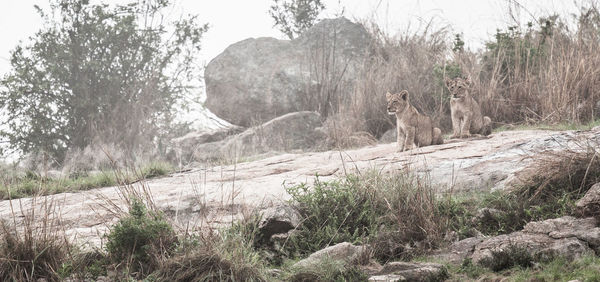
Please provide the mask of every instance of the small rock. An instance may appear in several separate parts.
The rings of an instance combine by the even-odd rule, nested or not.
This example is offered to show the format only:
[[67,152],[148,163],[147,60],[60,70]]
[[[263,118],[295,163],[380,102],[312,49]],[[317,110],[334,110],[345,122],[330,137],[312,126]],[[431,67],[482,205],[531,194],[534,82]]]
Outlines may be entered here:
[[584,216],[595,216],[600,215],[600,183],[596,183],[591,187],[583,197],[576,202],[576,211],[579,215]]
[[267,239],[271,238],[274,234],[285,234],[289,231],[296,228],[301,222],[302,218],[296,209],[288,205],[281,205],[279,206],[273,207],[266,209],[261,212],[262,218],[260,222],[258,227],[260,233],[262,237]]
[[475,224],[485,224],[490,221],[497,221],[498,219],[506,214],[505,212],[497,209],[491,208],[482,208],[477,211],[477,213],[475,216],[471,221]]
[[337,244],[318,251],[310,255],[309,257],[299,261],[293,267],[308,268],[318,266],[323,259],[329,259],[333,260],[344,261],[349,264],[356,263],[366,255],[368,251],[368,246],[356,246],[350,243],[346,242],[341,243]]
[[407,279],[401,275],[391,274],[387,275],[378,275],[369,277],[368,281],[385,282],[391,282],[402,281],[406,281]]
[[472,255],[474,250],[477,245],[483,241],[483,238],[479,237],[471,237],[459,241],[452,244],[446,248],[441,251],[436,255],[434,257],[445,260],[450,262],[459,263],[463,261],[466,258]]
[[404,262],[392,262],[385,264],[379,275],[399,275],[403,277],[409,281],[441,281],[445,279],[448,274],[446,269],[443,265],[435,263],[426,263]]

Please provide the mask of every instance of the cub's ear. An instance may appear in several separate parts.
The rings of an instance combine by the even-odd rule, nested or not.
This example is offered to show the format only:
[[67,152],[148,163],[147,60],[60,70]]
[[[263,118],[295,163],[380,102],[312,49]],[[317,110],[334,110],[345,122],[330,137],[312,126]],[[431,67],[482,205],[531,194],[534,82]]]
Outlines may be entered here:
[[392,94],[388,92],[386,94],[386,99],[389,100],[392,98]]
[[444,77],[444,80],[445,84],[447,87],[451,85],[449,84],[451,84],[453,80],[447,77]]
[[400,92],[400,95],[403,100],[407,101],[409,98],[409,94],[407,90],[404,90]]
[[465,81],[470,87],[471,85],[472,87],[473,83],[470,76],[466,78]]

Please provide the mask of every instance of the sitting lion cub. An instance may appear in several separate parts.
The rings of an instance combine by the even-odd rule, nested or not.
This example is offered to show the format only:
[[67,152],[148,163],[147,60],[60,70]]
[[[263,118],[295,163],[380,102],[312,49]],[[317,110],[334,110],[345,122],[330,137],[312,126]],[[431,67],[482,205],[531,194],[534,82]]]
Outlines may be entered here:
[[387,105],[387,110],[389,114],[394,115],[395,113],[397,120],[397,141],[399,146],[398,150],[400,152],[413,149],[415,145],[419,147],[426,146],[433,144],[442,144],[443,140],[441,134],[441,130],[432,126],[431,119],[427,116],[420,114],[415,107],[409,103],[409,95],[407,90],[404,90],[399,93],[394,94],[386,93]]
[[451,107],[451,114],[453,130],[453,135],[449,138],[466,138],[471,136],[471,133],[484,135],[486,136],[491,133],[491,119],[486,116],[482,116],[480,107],[473,97],[470,95],[469,90],[472,84],[470,79],[457,78],[453,79],[446,78],[445,83],[451,94],[451,99],[450,103]]

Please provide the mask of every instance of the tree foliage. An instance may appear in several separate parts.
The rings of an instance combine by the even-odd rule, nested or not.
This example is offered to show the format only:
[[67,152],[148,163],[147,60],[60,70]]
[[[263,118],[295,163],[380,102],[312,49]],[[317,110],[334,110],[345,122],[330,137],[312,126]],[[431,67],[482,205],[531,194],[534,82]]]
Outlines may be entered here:
[[9,141],[10,147],[23,153],[46,152],[60,161],[68,148],[83,148],[95,140],[117,144],[127,150],[132,150],[144,144],[155,142],[155,136],[170,124],[177,105],[194,90],[199,80],[199,66],[194,64],[194,58],[200,48],[200,39],[209,26],[199,24],[196,16],[186,16],[172,22],[166,20],[163,11],[171,5],[170,0],[141,0],[122,5],[90,4],[88,0],[52,0],[49,13],[36,7],[45,24],[27,43],[20,43],[10,54],[11,71],[0,80],[0,110],[4,110],[8,123],[7,128],[0,134]]
[[274,19],[276,27],[290,39],[293,39],[309,28],[313,26],[322,10],[325,9],[325,5],[319,0],[273,0],[273,4],[269,11],[270,16]]

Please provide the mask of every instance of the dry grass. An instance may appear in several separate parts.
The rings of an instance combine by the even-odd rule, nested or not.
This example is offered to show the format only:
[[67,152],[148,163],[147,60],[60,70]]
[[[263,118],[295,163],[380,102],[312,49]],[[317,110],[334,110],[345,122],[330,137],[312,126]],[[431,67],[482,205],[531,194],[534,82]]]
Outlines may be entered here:
[[445,110],[442,105],[446,103],[440,95],[444,91],[440,80],[433,75],[433,70],[443,61],[449,47],[448,32],[446,28],[433,28],[431,22],[418,31],[406,31],[396,36],[392,36],[383,32],[376,24],[372,23],[364,23],[373,37],[372,46],[373,52],[369,60],[365,61],[363,68],[356,82],[349,102],[341,107],[339,114],[345,117],[356,117],[355,131],[366,131],[374,136],[379,137],[387,130],[394,127],[395,118],[389,116],[386,109],[385,92],[398,92],[405,89],[411,93],[411,103],[423,113],[431,116],[436,123],[440,121]]
[[34,281],[40,278],[44,278],[52,281],[58,280],[61,267],[70,257],[71,245],[65,236],[59,221],[54,215],[56,214],[52,203],[45,198],[34,197],[30,209],[24,208],[19,201],[11,201],[11,207],[14,202],[18,202],[21,210],[20,214],[15,213],[13,208],[12,222],[6,220],[0,221],[0,226],[2,234],[0,244],[0,281]]
[[[530,26],[510,25],[486,41],[486,48],[477,52],[456,48],[448,28],[428,22],[419,31],[405,31],[393,36],[385,32],[374,23],[367,21],[363,23],[373,38],[370,55],[364,62],[357,80],[346,92],[346,98],[336,100],[339,104],[327,115],[330,124],[336,123],[341,129],[328,131],[332,140],[341,140],[339,132],[347,132],[346,137],[358,132],[367,132],[377,138],[394,126],[395,120],[386,113],[384,93],[407,90],[411,93],[411,102],[423,113],[432,117],[434,124],[446,132],[451,129],[451,124],[448,93],[443,84],[443,77],[470,76],[474,84],[471,93],[481,106],[483,114],[491,117],[495,127],[513,124],[585,124],[600,118],[600,57],[600,15],[595,1],[589,1],[576,17],[565,19],[549,15],[534,18]],[[336,142],[337,146],[354,146],[353,142]]]
[[548,152],[537,157],[530,168],[524,171],[519,176],[522,183],[522,194],[528,198],[530,203],[536,203],[554,201],[564,193],[572,193],[574,199],[578,199],[585,194],[593,184],[600,182],[600,153],[597,146],[591,146],[582,151],[575,151],[569,150],[557,152]]
[[[486,50],[478,56],[473,56],[465,52],[454,54],[454,59],[462,68],[464,74],[474,78],[475,85],[473,91],[480,102],[483,111],[499,124],[520,123],[543,123],[552,124],[566,122],[577,124],[586,123],[600,117],[600,95],[596,92],[600,87],[600,55],[597,51],[600,46],[600,16],[594,0],[590,2],[589,8],[581,8],[580,13],[573,19],[565,19],[550,15],[542,16],[539,21],[532,20],[532,25],[528,27],[514,25],[496,34],[496,38],[488,41]],[[567,26],[575,26],[575,30],[570,30]]]

